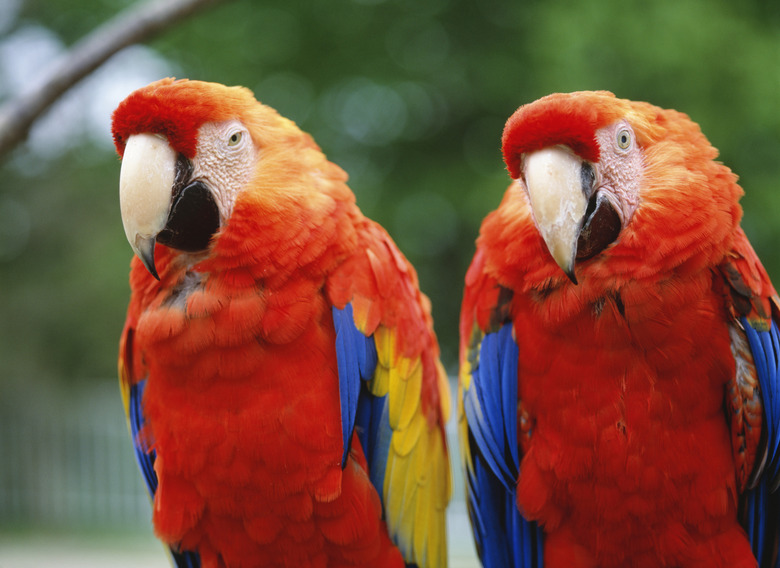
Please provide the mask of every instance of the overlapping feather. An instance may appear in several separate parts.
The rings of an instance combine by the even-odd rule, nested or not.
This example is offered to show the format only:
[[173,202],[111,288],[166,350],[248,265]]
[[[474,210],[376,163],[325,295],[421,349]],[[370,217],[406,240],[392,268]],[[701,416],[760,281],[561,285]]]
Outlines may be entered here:
[[525,520],[516,505],[516,485],[520,461],[518,437],[518,348],[513,337],[511,323],[506,323],[497,331],[485,334],[475,327],[461,371],[461,382],[459,400],[459,423],[462,458],[466,475],[467,503],[480,559],[486,568],[509,566],[516,568],[541,568],[543,564],[542,543],[543,533],[536,523]]
[[420,358],[411,359],[398,352],[397,331],[380,325],[371,336],[364,335],[355,324],[352,305],[348,304],[344,309],[333,308],[334,324],[336,329],[343,431],[346,461],[353,431],[357,432],[369,464],[369,476],[381,497],[385,512],[385,519],[391,539],[397,544],[407,562],[421,567],[446,567],[446,538],[445,511],[450,495],[450,476],[446,450],[441,430],[427,419],[420,402],[423,368]]

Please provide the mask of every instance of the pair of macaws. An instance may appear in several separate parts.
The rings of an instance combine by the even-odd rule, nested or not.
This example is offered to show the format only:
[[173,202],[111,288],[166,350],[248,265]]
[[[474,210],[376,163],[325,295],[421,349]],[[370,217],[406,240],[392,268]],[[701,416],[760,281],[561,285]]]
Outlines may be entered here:
[[[503,153],[512,181],[500,206],[485,219],[466,281],[462,313],[458,427],[468,506],[479,557],[486,567],[777,567],[780,416],[778,297],[739,225],[741,188],[696,125],[683,114],[616,98],[605,91],[550,95],[517,110],[504,129]],[[360,213],[342,170],[328,161],[311,138],[242,88],[166,78],[130,94],[113,115],[113,135],[122,161],[119,202],[127,237],[136,254],[130,268],[131,299],[120,345],[119,376],[137,458],[153,500],[153,525],[178,566],[444,567],[447,562],[445,512],[451,491],[445,424],[450,413],[448,384],[432,325],[429,300],[419,291],[416,273],[383,229]]]

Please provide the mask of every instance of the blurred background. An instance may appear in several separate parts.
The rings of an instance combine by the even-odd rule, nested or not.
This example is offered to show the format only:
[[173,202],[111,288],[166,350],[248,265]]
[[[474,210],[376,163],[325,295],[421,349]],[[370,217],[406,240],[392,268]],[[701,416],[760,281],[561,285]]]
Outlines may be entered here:
[[[111,110],[131,91],[165,75],[243,85],[313,135],[330,159],[348,171],[351,186],[364,213],[383,224],[418,270],[422,289],[431,297],[445,365],[454,377],[457,365],[457,321],[463,279],[482,217],[497,205],[509,181],[499,154],[504,120],[520,105],[555,91],[602,89],[686,112],[699,124],[745,187],[743,226],[775,282],[780,282],[780,7],[776,0],[683,0],[647,2],[624,0],[328,0],[328,2],[228,0],[176,25],[147,44],[123,50],[61,98],[0,163],[0,566],[90,566],[166,566],[165,558],[149,529],[150,508],[133,461],[117,388],[116,351],[128,296],[127,273],[130,254],[117,209],[119,162],[112,147],[109,129]],[[0,104],[28,92],[77,40],[131,4],[130,0],[0,0]],[[458,483],[450,527],[455,566],[476,566]]]

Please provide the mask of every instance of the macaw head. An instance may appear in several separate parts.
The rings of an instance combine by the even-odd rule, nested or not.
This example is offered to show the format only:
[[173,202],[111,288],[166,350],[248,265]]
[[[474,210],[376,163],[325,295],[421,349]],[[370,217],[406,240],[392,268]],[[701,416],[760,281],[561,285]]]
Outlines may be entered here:
[[[686,115],[639,102],[618,99],[612,93],[600,91],[553,94],[521,107],[507,121],[502,140],[503,156],[511,177],[523,187],[538,231],[552,259],[576,285],[575,267],[590,259],[601,258],[622,243],[625,250],[641,239],[649,247],[661,233],[679,239],[693,238],[691,231],[676,237],[676,231],[691,228],[692,220],[706,224],[701,212],[712,209],[718,221],[732,228],[741,215],[736,201],[741,193],[730,170],[714,162],[717,152]],[[709,234],[707,227],[699,227],[699,237]],[[659,245],[662,252],[669,247]]]
[[294,202],[312,201],[311,184],[296,183],[291,179],[310,166],[328,171],[324,157],[310,137],[269,107],[259,103],[248,89],[198,81],[163,79],[131,93],[114,111],[112,128],[115,144],[122,161],[120,176],[120,209],[126,236],[136,254],[153,276],[159,279],[155,262],[155,244],[160,244],[196,259],[206,255],[216,236],[236,214],[236,209],[249,205],[254,210],[243,217],[260,220],[278,212]]

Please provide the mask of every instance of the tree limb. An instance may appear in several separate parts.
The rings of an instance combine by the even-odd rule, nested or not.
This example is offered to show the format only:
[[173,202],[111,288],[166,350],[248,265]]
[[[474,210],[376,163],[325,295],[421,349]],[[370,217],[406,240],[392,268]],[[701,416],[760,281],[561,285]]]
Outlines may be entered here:
[[148,0],[132,6],[105,23],[77,42],[62,60],[36,88],[4,103],[0,109],[0,159],[26,138],[34,121],[60,97],[63,93],[101,65],[114,54],[127,46],[145,41],[199,10],[218,3],[224,0]]

